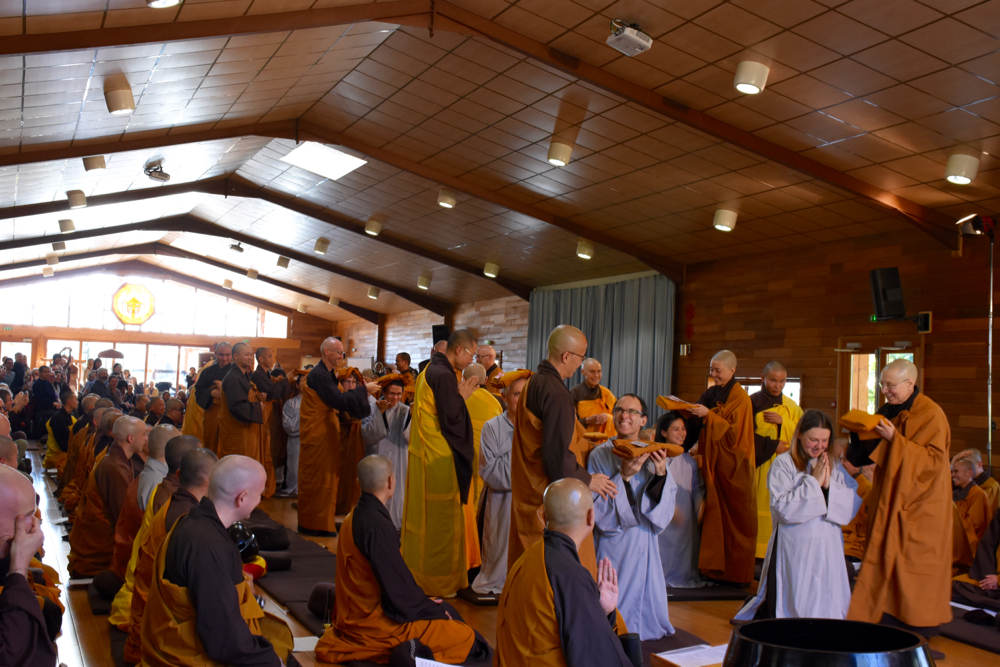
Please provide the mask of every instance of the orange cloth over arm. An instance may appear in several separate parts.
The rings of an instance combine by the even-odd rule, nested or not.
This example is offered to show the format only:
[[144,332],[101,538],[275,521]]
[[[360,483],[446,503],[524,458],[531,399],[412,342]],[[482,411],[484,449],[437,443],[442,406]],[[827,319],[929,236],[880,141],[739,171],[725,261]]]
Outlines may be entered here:
[[737,382],[730,391],[725,404],[712,407],[704,419],[697,452],[704,458],[701,471],[705,481],[706,497],[699,562],[699,569],[707,576],[736,583],[748,583],[753,580],[756,548],[757,516],[754,476],[755,465],[754,430],[751,400],[741,385]]
[[340,442],[341,458],[340,483],[338,487],[336,509],[336,515],[347,515],[356,504],[361,493],[357,475],[357,466],[364,457],[365,446],[361,428],[361,420],[350,418],[341,422],[340,428],[341,438]]
[[938,405],[922,393],[915,396],[910,410],[901,412],[892,422],[897,429],[892,442],[881,441],[868,457],[876,463],[868,521],[868,544],[852,597],[847,619],[878,623],[886,613],[913,627],[934,627],[953,619],[950,608],[952,548],[951,540],[953,511],[950,471],[950,428],[944,413]]
[[125,580],[126,571],[132,552],[133,543],[141,526],[145,510],[138,505],[138,476],[129,485],[126,491],[125,502],[114,531],[114,548],[112,556],[110,570],[121,580]]
[[862,498],[862,504],[857,514],[848,524],[842,527],[844,539],[845,555],[859,559],[863,558],[867,540],[867,517],[870,504],[872,483],[862,473],[855,478],[858,484],[857,495]]

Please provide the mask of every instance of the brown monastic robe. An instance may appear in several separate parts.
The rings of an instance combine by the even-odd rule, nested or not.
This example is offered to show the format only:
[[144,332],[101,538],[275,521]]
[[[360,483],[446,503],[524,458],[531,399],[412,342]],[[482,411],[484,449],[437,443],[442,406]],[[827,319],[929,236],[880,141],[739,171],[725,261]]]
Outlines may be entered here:
[[341,413],[342,420],[340,426],[341,463],[340,482],[337,495],[336,514],[347,515],[356,504],[361,493],[357,477],[357,465],[364,458],[365,446],[361,428],[361,420],[355,419]]
[[110,569],[120,580],[125,581],[126,570],[132,553],[133,543],[142,524],[144,509],[139,506],[138,499],[138,476],[129,485],[125,494],[124,505],[114,530],[114,547]]
[[863,474],[859,474],[854,478],[858,484],[857,494],[862,498],[862,504],[857,514],[848,524],[842,527],[844,542],[845,556],[856,558],[860,561],[863,557],[867,541],[867,531],[868,513],[871,502],[871,493],[872,484]]
[[[892,443],[880,439],[867,454],[867,459],[876,463],[868,521],[868,543],[852,596],[847,619],[878,623],[886,613],[911,626],[929,628],[951,621],[953,617],[949,604],[952,554],[951,534],[953,510],[950,474],[950,428],[945,414],[936,403],[921,393],[915,393],[908,406],[889,406],[904,408],[891,418],[896,430]],[[865,464],[865,460],[852,455],[853,444],[848,450],[848,457],[854,465]]]
[[988,497],[984,491],[971,481],[967,487],[953,494],[957,519],[961,522],[961,530],[954,530],[953,534],[956,540],[961,543],[953,545],[953,567],[963,571],[971,565],[979,543],[983,536],[992,516],[990,510]]
[[67,486],[71,483],[75,475],[76,467],[80,452],[83,446],[92,430],[89,424],[83,426],[71,435],[70,443],[67,453],[67,459],[59,478],[59,484],[55,494],[61,501]]
[[69,480],[60,497],[67,515],[72,516],[80,502],[87,480],[95,462],[94,448],[98,437],[95,433],[89,433],[80,445],[75,458],[72,462],[72,470],[70,466],[70,462],[68,458],[66,469],[70,475]]
[[114,545],[114,531],[120,511],[123,506],[126,490],[135,477],[133,466],[120,445],[113,444],[106,450],[107,454],[95,467],[89,478],[69,536],[70,550],[68,565],[71,576],[91,577],[110,568]]
[[27,580],[19,573],[6,578],[3,589],[0,593],[0,664],[22,667],[53,667],[57,662],[56,650],[47,633],[46,624],[37,600]]
[[[269,449],[269,440],[264,421],[265,415],[260,402],[260,394],[255,386],[237,366],[231,365],[223,384],[218,411],[218,455],[220,459],[228,455],[234,454],[246,456],[261,463],[267,474],[267,480],[263,496],[268,497],[274,494],[276,486],[273,464]],[[245,391],[245,401],[241,399]]]

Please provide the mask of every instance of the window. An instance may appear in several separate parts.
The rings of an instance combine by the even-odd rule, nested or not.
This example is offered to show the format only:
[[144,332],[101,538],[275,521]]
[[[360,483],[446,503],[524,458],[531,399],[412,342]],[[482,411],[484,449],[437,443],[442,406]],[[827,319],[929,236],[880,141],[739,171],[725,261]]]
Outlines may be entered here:
[[179,350],[178,346],[148,345],[148,361],[147,365],[148,375],[148,381],[153,387],[161,383],[169,383],[174,390],[178,385],[178,360]]
[[129,343],[115,343],[115,349],[124,355],[122,359],[116,360],[122,364],[122,368],[129,371],[132,379],[132,383],[144,383],[146,374],[146,357],[147,345],[143,344]]
[[227,304],[226,313],[226,335],[232,337],[252,337],[251,332],[256,332],[257,328],[257,308],[236,301],[229,300]]
[[194,367],[196,371],[200,368],[199,357],[200,354],[211,351],[208,347],[198,347],[182,346],[180,349],[181,358],[180,377],[180,386],[187,387],[186,380],[187,374],[190,368]]
[[25,355],[27,365],[33,365],[33,361],[31,356],[32,352],[32,343],[28,342],[14,342],[4,341],[0,343],[0,357],[9,357],[13,359],[17,353],[21,353]]
[[[56,340],[52,339],[47,341],[46,348],[46,355],[47,359],[51,360],[54,354],[70,354],[76,361],[79,357],[79,353],[80,341]],[[69,348],[68,352],[65,348]]]
[[285,338],[287,335],[287,330],[288,320],[287,316],[281,315],[270,311],[260,310],[260,317],[259,334],[264,337],[273,338]]
[[209,292],[198,290],[195,298],[194,327],[196,334],[211,335],[215,334],[224,335],[226,330],[225,324],[226,316],[226,299]]
[[[796,404],[801,406],[801,379],[789,377],[786,382],[782,394],[793,400]],[[762,383],[760,378],[744,378],[738,377],[737,380],[744,388],[749,395],[761,390]]]
[[[84,361],[94,360],[98,358],[99,353],[109,349],[113,349],[114,344],[110,342],[101,342],[83,341],[82,343],[80,359]],[[107,366],[110,369],[112,365],[109,359],[102,359],[102,364]]]

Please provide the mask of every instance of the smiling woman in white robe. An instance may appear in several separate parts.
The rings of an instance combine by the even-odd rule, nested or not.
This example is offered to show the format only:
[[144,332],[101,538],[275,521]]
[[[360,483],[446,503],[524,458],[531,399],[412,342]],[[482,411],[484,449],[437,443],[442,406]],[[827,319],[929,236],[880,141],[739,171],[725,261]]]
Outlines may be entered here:
[[[670,458],[667,465],[671,477],[676,484],[675,509],[673,517],[658,539],[665,581],[667,588],[697,588],[706,586],[707,582],[701,576],[698,566],[701,537],[701,518],[705,501],[705,485],[698,469],[697,461],[686,451],[679,456]],[[671,411],[661,416],[657,423],[655,441],[683,446],[687,434],[685,417],[679,413]]]
[[846,618],[851,595],[844,555],[842,526],[850,522],[860,507],[861,500],[856,492],[857,484],[827,450],[833,429],[830,418],[818,410],[809,410],[803,415],[795,435],[793,448],[775,459],[768,476],[773,526],[758,592],[736,615],[736,620],[756,620],[764,618]]
[[[666,589],[660,555],[658,536],[670,522],[674,514],[676,486],[667,468],[667,456],[661,451],[624,461],[613,453],[613,442],[607,441],[591,451],[587,470],[592,474],[604,474],[617,486],[617,495],[606,498],[594,493],[595,528],[594,533],[598,561],[608,557],[618,572],[619,593],[618,608],[630,632],[637,632],[642,640],[653,640],[672,635],[675,631],[669,620]],[[619,398],[612,413],[619,439],[636,439],[646,422],[646,405],[641,399],[630,393]]]
[[396,492],[386,505],[393,523],[397,530],[401,529],[407,474],[410,413],[410,408],[402,402],[403,386],[402,382],[392,382],[383,389],[383,396],[386,403],[383,412],[373,397],[369,396],[371,407],[370,415],[362,420],[362,433],[366,448],[365,455],[376,454],[389,458],[392,463],[397,486]]

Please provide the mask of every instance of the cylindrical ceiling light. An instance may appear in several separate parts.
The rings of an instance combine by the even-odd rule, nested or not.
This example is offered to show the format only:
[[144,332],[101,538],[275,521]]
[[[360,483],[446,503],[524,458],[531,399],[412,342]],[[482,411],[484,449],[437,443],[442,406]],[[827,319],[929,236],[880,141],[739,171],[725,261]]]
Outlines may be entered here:
[[281,268],[289,268],[290,258],[283,256],[279,256],[277,260],[277,265]]
[[340,302],[339,298],[335,297],[336,296],[331,296],[328,301],[329,305],[334,306],[338,306]]
[[83,157],[83,164],[86,172],[97,170],[102,170],[106,169],[106,162],[105,158],[102,154],[101,156]]
[[46,263],[51,266],[59,264],[59,258],[55,255],[47,255],[46,258]]
[[593,257],[595,249],[594,245],[588,241],[582,240],[578,242],[576,253],[578,257],[589,260]]
[[301,303],[297,305],[297,311],[300,313],[306,313],[306,308],[305,304]]
[[551,142],[547,157],[548,162],[554,166],[558,167],[562,167],[568,164],[570,160],[572,152],[572,146],[554,139]]
[[222,288],[227,290],[231,290],[233,286],[233,282],[229,279],[225,279],[223,283]]
[[42,274],[45,277],[52,277],[54,274],[54,269],[49,266],[43,267]]
[[66,193],[70,210],[73,209],[83,208],[87,206],[87,201],[84,192],[80,190],[71,190]]
[[500,268],[498,264],[491,262],[486,262],[484,269],[484,275],[491,278],[496,278],[498,274]]
[[57,242],[53,242],[52,245],[54,251],[65,251],[66,247],[65,242],[59,241]]
[[380,293],[380,289],[375,287],[369,287],[367,293],[368,298],[374,299],[378,300]]
[[714,216],[713,226],[719,231],[728,232],[732,231],[736,225],[737,217],[737,212],[725,209],[717,209]]
[[429,290],[430,285],[431,281],[431,275],[424,274],[418,277],[418,288],[425,290]]
[[259,274],[257,270],[252,269],[248,269],[247,273],[247,277],[253,280],[257,280]]
[[321,238],[315,242],[314,248],[314,252],[318,254],[326,254],[329,247],[330,243],[327,239]]
[[183,0],[146,0],[147,6],[153,8],[165,8],[175,6],[181,3]]
[[105,87],[104,94],[108,111],[114,115],[122,115],[131,114],[135,109],[135,103],[131,88],[126,81],[116,82],[109,81]]
[[75,225],[72,219],[63,219],[59,221],[59,227],[61,233],[67,233],[75,231]]
[[759,62],[751,61],[743,61],[739,63],[736,71],[734,83],[735,87],[739,92],[752,95],[760,93],[765,87],[769,72],[769,67]]
[[382,229],[382,223],[380,219],[374,216],[369,218],[365,225],[365,232],[369,235],[374,236],[378,236]]
[[977,174],[980,161],[978,157],[962,153],[954,153],[947,159],[946,172],[946,179],[953,184],[966,185],[971,183],[975,178]]
[[442,188],[439,192],[437,201],[440,206],[450,209],[455,207],[457,203],[457,199],[454,193],[446,189]]

